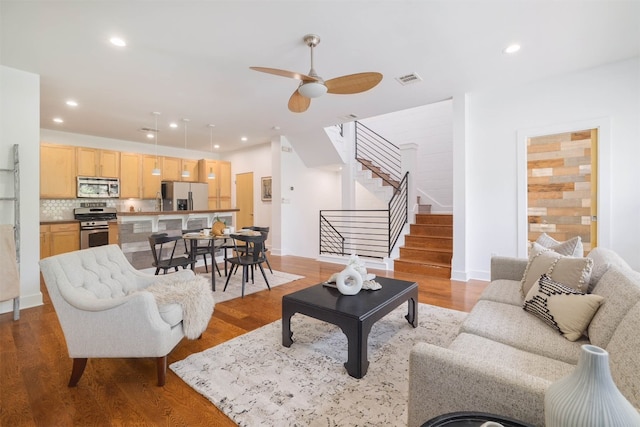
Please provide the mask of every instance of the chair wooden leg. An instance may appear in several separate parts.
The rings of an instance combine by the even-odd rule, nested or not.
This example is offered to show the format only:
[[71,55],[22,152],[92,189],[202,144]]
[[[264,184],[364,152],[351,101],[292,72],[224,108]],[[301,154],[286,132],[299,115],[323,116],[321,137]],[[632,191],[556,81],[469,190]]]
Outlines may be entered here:
[[72,371],[70,380],[67,387],[75,387],[83,374],[85,368],[88,360],[88,358],[73,358],[73,364]]
[[158,386],[161,387],[165,385],[166,378],[167,360],[167,355],[160,357],[156,357],[157,368]]
[[227,286],[228,286],[231,275],[229,275],[231,274],[227,275],[227,279],[225,283],[225,288],[224,286],[223,292],[226,291]]

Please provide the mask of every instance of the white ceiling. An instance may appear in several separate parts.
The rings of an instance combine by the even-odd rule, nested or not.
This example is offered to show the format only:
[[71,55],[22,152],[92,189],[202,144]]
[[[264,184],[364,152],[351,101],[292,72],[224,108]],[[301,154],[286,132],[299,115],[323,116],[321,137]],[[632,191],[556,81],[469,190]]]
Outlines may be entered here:
[[[210,150],[210,123],[215,124],[213,139],[222,152],[268,141],[276,135],[296,134],[340,123],[350,114],[365,118],[439,101],[460,93],[516,84],[640,55],[640,1],[519,0],[497,1],[476,0],[406,1],[241,1],[0,1],[1,37],[0,64],[41,75],[41,127],[117,139],[151,143],[139,129],[154,126],[151,112],[160,111],[159,144],[184,147],[184,129],[170,130],[167,123],[188,117],[188,149]],[[308,112],[297,114],[286,109],[288,100],[298,81],[249,70],[250,65],[278,68],[305,73],[309,71],[309,52],[301,37],[314,32],[323,39],[315,51],[315,70],[325,79],[365,71],[383,72],[385,79],[374,89],[357,95],[329,95],[313,100]],[[402,87],[394,78],[416,71],[424,81]],[[118,49],[107,42],[115,34],[127,39],[128,47]],[[523,46],[516,55],[502,54],[502,49],[515,41]],[[67,107],[64,102],[71,97],[80,104],[75,108]],[[57,115],[65,120],[61,126],[51,122]],[[239,142],[242,135],[249,139],[246,143]]]

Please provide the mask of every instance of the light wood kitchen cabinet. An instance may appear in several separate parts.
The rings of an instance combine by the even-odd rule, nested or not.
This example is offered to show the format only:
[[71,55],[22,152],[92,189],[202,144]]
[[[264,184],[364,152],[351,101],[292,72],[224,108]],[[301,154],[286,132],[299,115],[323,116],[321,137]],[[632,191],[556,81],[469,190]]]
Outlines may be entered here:
[[67,198],[76,198],[76,147],[53,144],[43,143],[40,146],[40,197],[44,199]]
[[108,224],[108,243],[111,244],[115,244],[119,245],[119,226],[117,222],[111,221]]
[[68,252],[79,250],[80,246],[80,232],[79,223],[64,223],[60,224],[40,225],[40,259]]
[[120,153],[116,151],[105,150],[83,147],[77,147],[76,151],[77,167],[77,176],[100,177],[105,177],[116,178],[120,176]]
[[162,157],[162,180],[169,181],[181,181],[181,169],[182,165],[181,163],[181,159],[172,157]]
[[161,175],[152,175],[153,169],[162,168],[162,159],[153,155],[145,155],[133,153],[121,153],[121,169],[120,184],[121,198],[132,198],[155,199],[158,192],[161,191]]
[[185,169],[189,172],[189,177],[181,177],[181,181],[194,182],[199,182],[199,160],[181,159],[182,166],[181,171]]
[[[231,162],[201,159],[199,162],[199,182],[208,182],[209,196],[208,205],[209,209],[227,208],[231,208]],[[208,179],[208,174],[211,172],[215,173],[216,178],[212,179]]]
[[161,181],[163,178],[159,175],[152,175],[152,170],[158,167],[164,167],[159,165],[160,159],[157,160],[156,155],[142,155],[141,161],[142,163],[140,181],[142,185],[141,197],[144,199],[155,199],[158,192],[161,192]]
[[141,156],[136,153],[128,153],[122,152],[120,155],[120,198],[141,198]]

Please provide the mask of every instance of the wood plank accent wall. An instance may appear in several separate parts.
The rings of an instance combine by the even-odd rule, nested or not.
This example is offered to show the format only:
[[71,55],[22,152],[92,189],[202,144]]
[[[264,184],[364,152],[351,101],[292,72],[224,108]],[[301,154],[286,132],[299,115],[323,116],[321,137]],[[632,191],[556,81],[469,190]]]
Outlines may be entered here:
[[579,235],[583,242],[586,255],[594,245],[592,241],[592,196],[595,201],[595,187],[592,183],[592,171],[595,175],[595,161],[592,168],[592,152],[597,140],[596,129],[529,138],[527,149],[528,203],[528,239],[534,242],[540,234],[546,233],[558,241],[563,241]]

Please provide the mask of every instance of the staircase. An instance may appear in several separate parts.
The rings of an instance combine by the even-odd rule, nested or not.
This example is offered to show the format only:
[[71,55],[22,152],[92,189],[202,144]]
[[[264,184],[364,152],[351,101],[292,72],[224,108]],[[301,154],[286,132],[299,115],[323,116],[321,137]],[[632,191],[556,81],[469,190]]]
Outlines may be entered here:
[[410,233],[405,236],[405,245],[400,248],[400,256],[394,262],[394,271],[403,272],[441,278],[451,278],[451,261],[453,249],[453,216],[446,214],[432,214],[416,213],[416,223],[410,225]]

